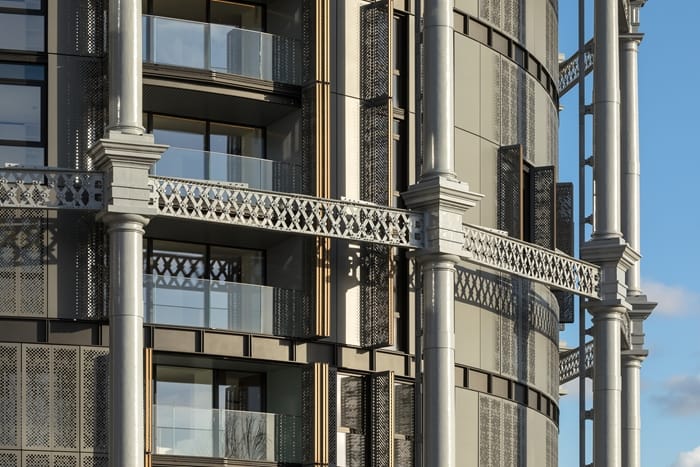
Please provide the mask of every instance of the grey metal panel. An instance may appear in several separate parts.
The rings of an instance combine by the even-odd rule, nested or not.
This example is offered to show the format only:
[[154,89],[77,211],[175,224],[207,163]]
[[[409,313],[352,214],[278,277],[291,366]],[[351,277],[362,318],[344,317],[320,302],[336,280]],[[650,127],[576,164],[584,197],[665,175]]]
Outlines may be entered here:
[[362,347],[380,347],[389,345],[392,336],[390,332],[392,315],[389,310],[391,289],[389,291],[390,281],[390,247],[382,245],[364,245],[362,249],[364,260],[361,268],[360,301],[361,332],[360,336]]
[[51,411],[49,415],[52,434],[52,448],[58,450],[77,451],[79,447],[79,414],[78,410],[79,404],[79,348],[75,346],[52,346],[52,367]]
[[524,432],[524,425],[527,418],[524,414],[525,409],[514,403],[490,396],[479,394],[479,465],[483,467],[518,467],[524,465],[525,453],[527,448],[526,437],[522,436]]
[[108,446],[108,424],[109,362],[108,349],[104,347],[81,347],[80,364],[81,371],[80,380],[80,452],[87,452],[106,453]]
[[47,419],[51,413],[51,379],[52,375],[51,360],[51,345],[24,345],[22,351],[23,408],[22,419],[22,449],[40,449],[47,450],[51,449],[51,424]]
[[[0,349],[0,449],[19,449],[21,444],[21,349],[19,344],[1,343]],[[14,458],[10,453],[0,454],[0,466],[11,465]]]
[[41,211],[9,209],[1,209],[0,214],[0,291],[0,314],[37,317],[45,317],[47,312],[46,289],[46,247],[45,243],[46,229],[46,213]]
[[21,467],[21,451],[0,451],[0,467]]
[[394,438],[394,422],[393,418],[394,402],[393,398],[394,392],[394,381],[392,372],[384,372],[369,375],[369,389],[371,401],[371,416],[370,420],[371,426],[370,436],[371,440],[371,467],[388,467],[393,466]]
[[410,384],[398,383],[394,383],[394,430],[395,434],[394,439],[394,467],[414,466],[415,415],[415,405],[414,386]]
[[521,200],[522,192],[522,146],[517,145],[499,148],[498,154],[497,177],[497,228],[506,231],[509,235],[517,238],[521,237],[522,220],[521,216],[522,208]]

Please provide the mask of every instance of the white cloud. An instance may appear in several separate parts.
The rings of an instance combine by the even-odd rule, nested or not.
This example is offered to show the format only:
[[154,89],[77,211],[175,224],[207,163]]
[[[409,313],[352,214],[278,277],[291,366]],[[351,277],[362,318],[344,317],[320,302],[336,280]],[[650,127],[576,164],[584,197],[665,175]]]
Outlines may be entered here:
[[661,395],[656,395],[652,398],[664,409],[674,415],[681,416],[695,416],[700,414],[700,375],[683,375],[681,376],[674,376],[664,383],[664,393]]
[[654,281],[643,281],[642,288],[650,301],[658,302],[658,306],[653,313],[672,316],[685,314],[699,311],[700,303],[700,293],[689,290],[681,286],[670,285]]
[[686,452],[681,452],[678,457],[676,461],[673,465],[673,467],[700,467],[700,445],[694,449],[690,451]]

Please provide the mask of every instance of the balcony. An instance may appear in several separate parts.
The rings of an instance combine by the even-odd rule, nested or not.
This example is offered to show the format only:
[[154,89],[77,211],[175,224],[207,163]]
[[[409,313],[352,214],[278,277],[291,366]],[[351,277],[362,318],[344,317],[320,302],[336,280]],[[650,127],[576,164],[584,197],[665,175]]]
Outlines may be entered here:
[[170,147],[154,166],[152,171],[153,175],[178,178],[206,180],[247,184],[249,188],[270,191],[294,193],[299,193],[301,189],[301,167],[297,164],[207,151]]
[[301,431],[301,416],[219,409],[204,409],[163,405],[154,405],[154,418],[155,454],[166,455],[208,457],[295,464],[302,462]]
[[145,63],[201,69],[293,85],[301,85],[301,49],[299,41],[281,36],[222,25],[147,15],[143,15],[143,59]]
[[258,285],[202,279],[144,274],[144,307],[146,323],[218,329],[238,332],[287,336],[297,336],[299,328],[305,321],[302,303],[302,293],[298,291]]

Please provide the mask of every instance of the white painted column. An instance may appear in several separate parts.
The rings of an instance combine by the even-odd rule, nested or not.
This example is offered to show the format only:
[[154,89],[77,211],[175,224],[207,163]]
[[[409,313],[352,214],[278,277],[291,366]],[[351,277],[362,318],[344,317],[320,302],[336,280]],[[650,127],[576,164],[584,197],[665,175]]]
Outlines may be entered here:
[[142,123],[142,0],[109,0],[109,39],[108,43],[109,51],[109,121],[107,130],[134,135],[141,135],[145,132]]
[[641,421],[640,398],[640,379],[641,365],[644,357],[640,355],[629,354],[625,353],[622,357],[622,386],[624,395],[622,409],[622,465],[625,467],[641,467]]
[[144,441],[143,320],[143,288],[142,243],[145,227],[149,220],[139,214],[106,214],[102,219],[107,225],[110,238],[110,402],[110,442],[109,461],[111,467],[129,467],[142,466],[144,462]]

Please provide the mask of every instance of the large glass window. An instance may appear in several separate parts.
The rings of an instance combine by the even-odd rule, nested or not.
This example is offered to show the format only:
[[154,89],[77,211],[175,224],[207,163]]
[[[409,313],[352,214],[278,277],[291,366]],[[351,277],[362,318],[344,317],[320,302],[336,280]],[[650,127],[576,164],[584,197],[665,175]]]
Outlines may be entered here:
[[259,31],[264,31],[264,5],[246,2],[222,0],[181,0],[177,1],[169,0],[143,0],[143,12],[158,16],[233,26],[244,29]]
[[0,167],[25,166],[44,166],[44,108],[43,104],[45,100],[44,65],[4,62],[0,62],[0,126]]
[[0,0],[0,49],[31,52],[43,52],[45,48],[45,14],[42,0]]

